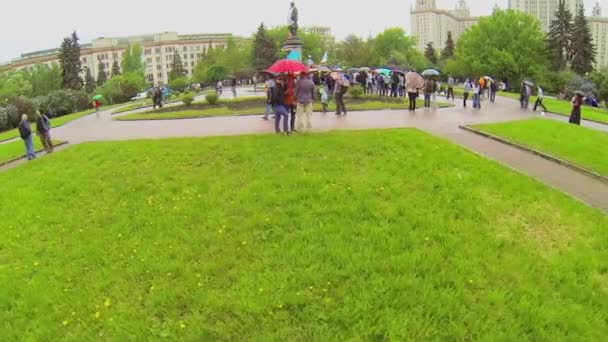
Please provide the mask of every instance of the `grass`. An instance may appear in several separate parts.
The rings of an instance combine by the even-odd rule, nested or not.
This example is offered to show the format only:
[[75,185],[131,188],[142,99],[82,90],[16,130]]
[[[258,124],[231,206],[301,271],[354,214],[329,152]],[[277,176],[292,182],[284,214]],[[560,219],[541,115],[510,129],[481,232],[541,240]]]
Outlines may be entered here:
[[288,137],[274,135],[83,144],[0,174],[0,340],[101,340],[116,341],[143,340],[320,340],[602,340],[608,333],[608,216],[540,183],[454,145],[415,130],[344,132]]
[[[69,122],[79,119],[95,112],[92,110],[87,110],[85,111],[79,112],[54,118],[51,118],[51,127],[58,127],[64,125]],[[20,137],[18,129],[14,129],[0,133],[0,141],[8,140]],[[36,132],[36,124],[32,122],[31,126],[32,132]]]
[[[543,102],[548,111],[555,114],[563,116],[570,116],[572,108],[570,102],[551,98],[544,98]],[[583,106],[581,110],[583,119],[591,120],[603,123],[608,124],[608,110],[603,108],[597,108],[589,106]],[[519,100],[520,95],[518,94],[506,92],[498,92],[497,95],[514,99]],[[530,98],[530,106],[533,107],[537,99],[536,95]]]
[[[10,142],[11,143],[0,144],[0,164],[18,158],[25,156],[25,143],[21,140]],[[33,139],[35,152],[44,149],[38,137],[34,135]],[[60,141],[54,141],[54,144],[58,144]]]
[[[221,102],[218,106],[200,105],[196,108],[191,108],[183,106],[174,107],[163,110],[129,114],[115,118],[115,120],[127,121],[134,120],[161,120],[191,118],[200,118],[217,116],[259,115],[265,113],[264,101],[257,98],[245,98]],[[393,99],[374,97],[365,97],[361,99],[346,99],[346,106],[349,111],[359,111],[397,109],[407,109],[409,105],[407,101],[400,99]],[[321,103],[315,102],[313,110],[318,112],[322,111]],[[448,103],[438,102],[440,108],[452,106]],[[424,102],[423,100],[417,100],[417,106],[422,107]],[[335,110],[335,103],[330,101],[330,110]]]
[[519,144],[536,149],[603,175],[608,176],[608,134],[600,131],[547,119],[534,119],[495,124],[476,125],[475,128]]

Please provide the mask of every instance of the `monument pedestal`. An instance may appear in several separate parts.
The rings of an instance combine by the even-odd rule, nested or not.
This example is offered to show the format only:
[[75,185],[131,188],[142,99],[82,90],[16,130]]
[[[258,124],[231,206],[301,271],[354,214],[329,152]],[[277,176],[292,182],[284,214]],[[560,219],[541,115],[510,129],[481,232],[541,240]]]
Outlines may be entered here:
[[288,54],[297,56],[297,59],[301,64],[303,60],[302,57],[302,53],[303,41],[298,38],[289,38],[291,39],[287,39],[283,46],[283,50],[287,52]]

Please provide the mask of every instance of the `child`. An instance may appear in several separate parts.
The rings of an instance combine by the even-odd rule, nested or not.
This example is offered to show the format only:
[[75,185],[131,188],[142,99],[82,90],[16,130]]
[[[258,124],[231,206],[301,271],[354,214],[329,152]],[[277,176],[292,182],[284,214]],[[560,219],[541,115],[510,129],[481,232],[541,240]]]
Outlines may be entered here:
[[323,113],[325,114],[327,113],[328,105],[328,92],[326,88],[326,85],[324,84],[319,88],[319,92],[321,96],[321,101],[323,108]]

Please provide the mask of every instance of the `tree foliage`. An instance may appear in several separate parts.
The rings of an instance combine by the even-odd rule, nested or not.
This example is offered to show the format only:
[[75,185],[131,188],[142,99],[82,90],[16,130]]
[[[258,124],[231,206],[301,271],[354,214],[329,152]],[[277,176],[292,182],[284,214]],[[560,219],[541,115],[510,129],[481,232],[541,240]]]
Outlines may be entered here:
[[440,57],[442,61],[445,61],[453,56],[454,54],[455,45],[453,40],[451,31],[448,31],[447,35],[446,44],[444,48],[441,52],[441,57]]
[[185,69],[184,68],[180,54],[176,52],[173,56],[173,62],[172,60],[171,70],[169,74],[169,81],[185,77],[187,73]]
[[549,31],[547,35],[546,43],[547,49],[547,56],[553,69],[558,70],[562,70],[566,68],[572,56],[572,40],[573,28],[572,15],[568,9],[566,8],[564,0],[559,1],[558,9],[550,25]]
[[62,80],[61,71],[58,65],[54,64],[50,67],[43,64],[38,64],[31,71],[27,71],[24,75],[31,85],[32,89],[31,97],[35,97],[45,95],[53,91],[61,89],[62,85]]
[[112,67],[112,69],[111,73],[112,77],[116,76],[121,75],[120,65],[119,64],[117,60],[114,60]]
[[140,74],[143,76],[145,72],[145,66],[143,62],[142,56],[143,52],[140,45],[134,45],[128,47],[123,54],[122,65],[121,64],[123,74],[132,73]]
[[273,63],[275,62],[277,54],[277,48],[271,38],[268,34],[263,22],[259,27],[257,32],[254,37],[253,48],[253,67],[257,70],[263,70],[269,67]]
[[98,66],[97,84],[98,86],[102,86],[107,80],[108,79],[107,74],[105,70],[105,65],[103,62],[99,61]]
[[76,32],[74,31],[70,37],[66,37],[62,43],[59,58],[60,65],[62,72],[62,84],[63,88],[77,90],[81,89],[83,85],[83,81],[80,76],[82,68],[80,57],[80,46],[78,42],[78,37]]
[[545,73],[545,58],[543,49],[539,49],[544,44],[544,38],[538,21],[527,14],[511,10],[498,11],[490,17],[481,18],[478,25],[474,25],[463,34],[458,41],[455,52],[454,59],[448,62],[445,68],[446,72],[462,76],[476,76],[488,74],[507,80],[511,84],[515,84],[527,77],[533,77]]
[[[329,50],[329,46],[327,46],[322,38],[316,34],[303,31],[298,32],[298,38],[303,42],[302,53],[303,59],[306,59],[310,55],[314,61],[319,61],[326,50]],[[276,50],[276,54],[275,59],[282,59],[286,57],[288,52],[283,50],[283,46],[289,33],[287,26],[279,26],[271,29],[267,30],[267,34],[272,40]]]
[[336,54],[345,67],[353,67],[374,65],[376,57],[373,50],[373,41],[371,40],[364,41],[364,40],[354,35],[349,35],[341,42],[338,45]]
[[437,54],[432,42],[429,42],[426,47],[425,52],[425,56],[430,63],[434,66],[437,64],[438,60]]
[[85,91],[91,95],[94,91],[97,85],[95,78],[93,77],[89,68],[85,66]]
[[0,77],[0,100],[17,96],[31,96],[33,89],[32,84],[28,80],[25,72],[19,71],[13,71],[2,74]]
[[574,22],[571,46],[572,48],[571,63],[571,67],[574,72],[582,75],[592,71],[596,60],[596,49],[594,45],[588,21],[585,16],[584,7],[582,4],[579,8],[576,16]]
[[217,81],[230,74],[240,78],[245,78],[250,77],[256,72],[251,63],[252,49],[252,44],[245,42],[237,42],[233,39],[229,39],[224,48],[210,48],[202,55],[194,69],[192,80],[196,82],[201,82],[212,83]]

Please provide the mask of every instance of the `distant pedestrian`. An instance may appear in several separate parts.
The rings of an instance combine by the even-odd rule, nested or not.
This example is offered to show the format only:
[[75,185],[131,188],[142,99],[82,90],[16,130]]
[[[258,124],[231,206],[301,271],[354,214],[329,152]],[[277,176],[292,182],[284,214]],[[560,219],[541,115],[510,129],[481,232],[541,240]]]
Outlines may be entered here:
[[100,108],[101,104],[99,100],[95,100],[94,99],[93,104],[95,111],[97,120],[98,119],[100,118]]
[[273,113],[272,102],[271,100],[272,96],[272,89],[274,88],[275,84],[274,78],[271,74],[265,82],[266,102],[265,115],[264,113],[263,120],[268,120],[270,115]]
[[431,98],[432,94],[436,91],[436,84],[434,80],[433,79],[429,79],[425,81],[424,92],[424,107],[426,108],[430,108],[431,106]]
[[525,107],[525,101],[527,92],[526,88],[526,84],[522,82],[521,86],[520,97],[520,104],[522,109],[526,108]]
[[477,81],[473,81],[472,94],[473,92],[473,108],[475,109],[479,109],[481,108],[480,104],[481,100],[481,88],[478,82]]
[[544,95],[544,91],[542,87],[540,86],[538,86],[537,93],[537,99],[534,106],[533,110],[536,111],[538,106],[541,106],[543,110],[542,113],[543,116],[546,111],[547,111],[546,108],[543,103]]
[[313,103],[315,88],[314,82],[310,79],[306,73],[302,71],[300,78],[296,84],[297,115],[297,128],[299,131],[310,130],[312,127],[311,119],[313,110]]
[[405,82],[409,100],[409,111],[416,111],[416,101],[418,97],[420,89],[424,88],[424,82],[418,73],[412,70],[407,73],[405,77]]
[[345,95],[348,91],[350,84],[347,80],[337,80],[335,84],[334,93],[336,105],[336,115],[347,115],[347,110],[345,106],[344,99]]
[[237,96],[237,92],[236,88],[237,84],[237,80],[236,79],[232,79],[231,84],[231,89],[233,96],[233,98],[236,98]]
[[531,85],[527,84],[526,83],[525,90],[525,101],[524,99],[525,105],[525,109],[528,109],[529,107],[530,100],[532,93],[532,89]]
[[463,107],[466,108],[467,106],[467,101],[469,97],[471,90],[472,92],[472,87],[471,83],[469,79],[466,79],[464,84],[463,101]]
[[161,87],[155,87],[153,90],[152,98],[153,100],[153,109],[156,109],[157,106],[162,109],[162,92],[160,88]]
[[578,94],[575,94],[572,100],[572,110],[571,115],[569,121],[569,123],[579,125],[581,124],[581,108],[583,101],[583,97],[580,93],[576,93]]
[[53,145],[50,134],[51,124],[49,119],[47,115],[36,112],[36,127],[37,133],[44,148],[47,154],[53,152]]
[[284,105],[290,114],[290,124],[291,132],[297,132],[296,127],[296,109],[295,86],[295,77],[292,73],[287,76],[285,87],[286,86]]
[[452,101],[454,101],[454,90],[455,82],[454,78],[450,75],[447,82],[447,100],[449,100],[451,95]]
[[326,84],[322,84],[319,88],[319,90],[323,112],[325,115],[327,113],[328,109],[329,92],[328,88]]
[[390,96],[393,97],[398,97],[399,77],[397,74],[398,73],[393,73],[390,80],[391,87],[391,91]]
[[285,134],[289,134],[289,113],[288,113],[284,103],[285,99],[286,86],[282,75],[276,79],[275,85],[272,90],[271,103],[273,107],[275,116],[275,133],[281,133],[280,124],[282,118],[283,122],[283,131]]
[[367,73],[367,78],[366,82],[367,92],[369,94],[373,94],[374,91],[373,86],[373,77],[371,73],[369,73],[368,75]]
[[30,125],[28,121],[28,116],[25,114],[23,114],[20,122],[18,127],[21,137],[24,141],[26,150],[26,156],[28,160],[36,159],[36,157],[33,145],[32,137],[32,133]]
[[498,86],[496,82],[495,81],[490,83],[490,99],[491,103],[495,103],[496,95],[498,88]]

